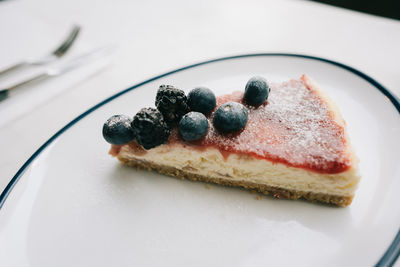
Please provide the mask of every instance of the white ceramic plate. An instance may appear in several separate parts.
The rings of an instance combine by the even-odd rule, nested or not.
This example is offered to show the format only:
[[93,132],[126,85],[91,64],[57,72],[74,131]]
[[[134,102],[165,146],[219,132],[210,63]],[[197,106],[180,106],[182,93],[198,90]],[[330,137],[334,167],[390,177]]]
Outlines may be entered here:
[[[383,266],[391,263],[397,258],[399,242],[395,240],[400,224],[400,213],[398,209],[398,191],[400,187],[399,140],[400,129],[399,102],[374,80],[356,70],[334,62],[308,56],[276,54],[259,54],[218,59],[186,67],[154,78],[126,90],[91,109],[66,126],[37,151],[15,176],[0,198],[0,266],[267,266],[370,266],[376,264]],[[359,157],[362,179],[353,204],[345,209],[299,201],[278,200],[267,197],[257,200],[256,195],[243,190],[212,185],[208,190],[204,183],[185,181],[122,166],[107,154],[109,146],[102,138],[101,129],[105,120],[113,114],[134,115],[140,108],[153,105],[157,88],[161,84],[171,84],[189,90],[196,86],[203,85],[213,89],[218,94],[243,89],[246,82],[252,75],[262,75],[275,82],[300,77],[305,72],[321,85],[338,105],[347,123],[352,142]]]

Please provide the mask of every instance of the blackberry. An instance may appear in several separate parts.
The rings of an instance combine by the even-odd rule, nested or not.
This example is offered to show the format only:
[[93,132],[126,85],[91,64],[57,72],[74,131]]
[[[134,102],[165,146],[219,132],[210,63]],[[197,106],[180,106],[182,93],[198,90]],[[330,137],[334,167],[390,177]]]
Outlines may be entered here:
[[261,104],[267,100],[270,90],[270,88],[265,78],[259,76],[255,76],[250,79],[247,83],[245,88],[244,99],[246,103],[253,106],[257,106]]
[[219,107],[216,111],[214,115],[213,122],[214,126],[220,131],[226,133],[230,133],[238,131],[243,129],[247,123],[248,117],[248,111],[246,107],[239,103],[235,102],[227,102]]
[[198,140],[202,138],[207,134],[208,128],[208,121],[206,117],[202,113],[198,112],[189,112],[183,116],[179,124],[179,131],[184,140],[189,141],[193,141]]
[[163,118],[163,115],[157,110],[153,108],[142,108],[134,117],[131,125],[135,134],[136,141],[146,149],[150,149],[160,145],[166,142],[170,134],[170,130]]
[[188,95],[188,99],[187,101],[189,108],[190,106],[191,111],[195,111],[203,113],[204,115],[208,115],[211,111],[213,111],[216,105],[216,98],[213,92],[209,89],[205,87],[199,87],[190,91]]
[[159,111],[163,114],[164,118],[167,123],[178,123],[182,117],[182,116],[186,114],[189,110],[187,103],[187,98],[184,91],[169,85],[161,85],[158,90],[156,97],[155,105]]
[[123,115],[115,115],[111,117],[104,123],[102,132],[104,138],[108,143],[118,145],[126,144],[127,143],[134,139],[134,134],[133,130],[131,126],[132,119],[130,117]]

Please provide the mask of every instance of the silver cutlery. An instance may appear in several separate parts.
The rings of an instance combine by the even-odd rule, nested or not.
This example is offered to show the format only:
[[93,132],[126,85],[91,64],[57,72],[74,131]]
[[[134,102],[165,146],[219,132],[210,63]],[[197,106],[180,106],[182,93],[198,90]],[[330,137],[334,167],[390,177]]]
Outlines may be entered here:
[[70,48],[78,36],[78,35],[80,31],[80,27],[78,26],[74,26],[67,37],[54,51],[50,53],[38,58],[17,63],[5,69],[1,70],[0,71],[0,77],[8,73],[27,67],[27,66],[42,65],[52,62],[58,59],[64,55],[66,54],[66,53]]
[[111,46],[106,46],[92,51],[88,53],[84,54],[65,62],[61,63],[56,66],[50,68],[44,72],[33,77],[4,89],[0,90],[0,101],[5,100],[9,95],[10,91],[18,88],[45,80],[49,78],[55,77],[61,75],[92,61],[98,59],[103,58],[111,53],[115,48]]

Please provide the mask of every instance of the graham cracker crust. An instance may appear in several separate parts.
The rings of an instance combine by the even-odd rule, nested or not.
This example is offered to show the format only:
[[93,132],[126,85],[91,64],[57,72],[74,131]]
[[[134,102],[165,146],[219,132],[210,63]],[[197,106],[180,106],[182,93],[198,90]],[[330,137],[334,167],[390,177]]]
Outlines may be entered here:
[[148,161],[137,159],[129,159],[118,157],[119,160],[125,165],[151,171],[156,171],[159,173],[178,178],[217,184],[225,186],[238,187],[253,191],[255,190],[265,195],[270,195],[275,198],[284,199],[293,199],[291,200],[304,199],[313,202],[317,202],[335,205],[341,207],[347,206],[351,204],[353,196],[342,196],[325,194],[283,189],[266,185],[258,184],[252,182],[240,181],[234,181],[229,179],[210,177],[193,173],[183,170],[168,166],[164,166],[152,163]]

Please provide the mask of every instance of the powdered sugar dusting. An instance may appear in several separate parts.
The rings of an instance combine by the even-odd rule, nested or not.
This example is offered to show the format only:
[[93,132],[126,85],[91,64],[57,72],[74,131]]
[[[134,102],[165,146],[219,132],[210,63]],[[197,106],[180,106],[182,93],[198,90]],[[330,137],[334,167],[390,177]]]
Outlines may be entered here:
[[[244,130],[235,134],[225,135],[218,132],[212,124],[212,114],[210,120],[210,127],[208,135],[198,144],[204,146],[214,146],[225,152],[244,153],[257,157],[287,164],[291,166],[304,168],[325,173],[337,173],[345,170],[351,166],[347,154],[343,127],[334,122],[325,104],[312,88],[308,89],[302,80],[291,80],[281,84],[271,84],[271,91],[267,103],[256,108],[248,106],[249,110],[249,120]],[[217,106],[229,101],[242,102],[243,95],[240,91],[232,94],[218,97]]]

